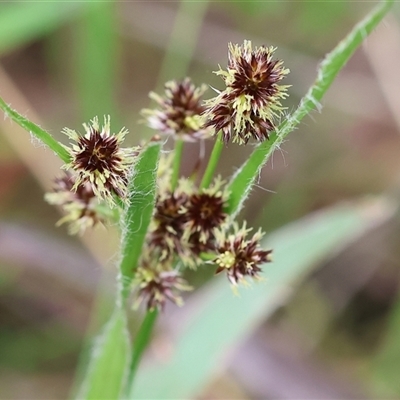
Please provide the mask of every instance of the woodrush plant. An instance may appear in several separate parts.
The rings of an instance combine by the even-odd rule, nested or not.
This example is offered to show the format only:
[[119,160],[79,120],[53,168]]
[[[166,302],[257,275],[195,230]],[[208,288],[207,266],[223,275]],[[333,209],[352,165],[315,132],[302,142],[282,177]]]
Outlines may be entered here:
[[[281,102],[288,96],[288,86],[280,83],[289,72],[281,60],[274,59],[275,47],[253,47],[250,41],[228,45],[228,66],[215,72],[222,78],[225,88],[216,90],[216,97],[205,101],[201,100],[208,86],[197,86],[189,79],[166,82],[164,95],[149,94],[158,107],[143,110],[142,114],[148,125],[157,132],[153,139],[139,147],[123,148],[123,141],[128,132],[124,127],[116,134],[111,128],[111,118],[107,116],[101,121],[96,117],[84,125],[83,134],[66,127],[63,131],[72,143],[68,145],[57,142],[50,134],[12,109],[0,97],[0,106],[7,115],[52,149],[64,163],[63,174],[55,179],[53,191],[44,196],[49,203],[61,207],[65,215],[57,224],[67,223],[71,234],[79,234],[99,224],[118,223],[121,229],[121,248],[118,266],[118,287],[114,311],[93,349],[93,354],[78,398],[117,398],[129,396],[140,360],[149,340],[158,314],[168,302],[183,305],[182,293],[193,289],[181,276],[184,269],[214,268],[216,274],[224,273],[234,289],[252,279],[259,280],[264,264],[271,261],[272,249],[263,249],[260,243],[263,233],[259,230],[253,233],[246,223],[239,225],[236,218],[250,192],[255,179],[273,152],[311,110],[321,108],[320,101],[340,70],[364,39],[388,12],[393,1],[383,1],[362,21],[348,35],[321,63],[316,80],[293,113],[289,115]],[[180,167],[185,141],[213,140],[215,144],[202,178],[197,168],[189,178],[180,176]],[[229,180],[214,175],[223,146],[229,147],[232,142],[243,146],[250,142],[259,142],[250,156]],[[127,315],[132,307],[145,307],[146,313],[140,328],[132,343],[127,326]],[[163,136],[173,137],[175,143],[174,151],[168,155],[162,152]]]

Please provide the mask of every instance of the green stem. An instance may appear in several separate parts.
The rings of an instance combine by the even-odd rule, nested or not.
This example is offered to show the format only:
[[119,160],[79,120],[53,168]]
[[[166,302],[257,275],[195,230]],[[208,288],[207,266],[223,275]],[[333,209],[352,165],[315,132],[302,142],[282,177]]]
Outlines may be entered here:
[[211,154],[210,157],[207,167],[205,171],[199,188],[202,189],[207,188],[210,184],[212,180],[215,171],[221,154],[223,148],[224,142],[223,142],[221,133],[218,134],[218,135]]
[[177,185],[179,178],[180,166],[181,162],[184,143],[182,139],[178,139],[175,143],[174,155],[173,164],[173,168],[171,180],[171,190],[174,191]]
[[70,163],[70,155],[66,148],[60,143],[56,140],[47,132],[34,123],[29,120],[21,115],[4,102],[4,101],[0,96],[0,107],[4,112],[4,113],[18,124],[24,129],[35,136],[57,154],[64,163]]
[[[157,309],[152,311],[148,311],[144,318],[139,330],[135,338],[134,345],[130,367],[129,376],[128,382],[133,382],[136,372],[142,356],[150,340],[153,328],[155,324],[158,314]],[[131,388],[128,389],[131,390]]]

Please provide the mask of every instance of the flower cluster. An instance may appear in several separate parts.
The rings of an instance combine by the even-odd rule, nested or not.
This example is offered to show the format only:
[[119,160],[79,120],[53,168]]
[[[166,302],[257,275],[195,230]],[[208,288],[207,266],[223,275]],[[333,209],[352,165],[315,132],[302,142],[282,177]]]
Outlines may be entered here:
[[179,306],[183,305],[183,300],[180,293],[184,291],[189,291],[193,288],[188,285],[177,270],[165,268],[162,263],[157,263],[157,259],[148,259],[144,258],[146,261],[142,260],[141,266],[137,269],[133,283],[133,285],[136,289],[136,299],[133,307],[137,308],[141,303],[145,303],[147,310],[164,309],[167,300],[168,300]]
[[148,239],[149,247],[158,255],[161,262],[169,263],[174,261],[175,256],[178,256],[183,264],[194,269],[203,262],[200,256],[202,252],[213,251],[215,242],[214,237],[215,230],[227,222],[228,216],[224,210],[229,193],[223,187],[223,183],[219,177],[209,189],[197,190],[188,180],[182,180],[176,190],[168,190],[158,194],[153,220]]
[[86,229],[94,227],[98,223],[104,223],[104,218],[98,208],[98,201],[90,184],[87,182],[76,185],[76,176],[66,171],[63,176],[56,178],[54,182],[53,192],[45,194],[45,199],[49,204],[56,205],[61,207],[65,215],[57,224],[69,223],[69,232],[72,234],[82,234]]
[[264,234],[260,230],[255,233],[250,240],[246,238],[251,229],[246,228],[246,222],[240,229],[238,224],[234,223],[232,232],[228,234],[222,230],[217,233],[217,240],[218,244],[216,248],[217,255],[214,261],[218,266],[216,274],[226,270],[229,281],[235,286],[239,283],[243,283],[246,277],[258,278],[261,271],[260,265],[271,261],[271,250],[263,250],[260,246],[260,240]]
[[[180,305],[182,301],[181,293],[192,289],[182,276],[184,268],[207,268],[211,263],[215,265],[215,274],[225,272],[229,281],[233,287],[246,282],[246,278],[258,279],[263,265],[271,260],[271,250],[263,250],[260,243],[263,234],[260,230],[250,236],[250,229],[244,224],[240,227],[228,213],[230,193],[225,181],[218,177],[208,184],[210,174],[197,186],[195,173],[190,179],[179,177],[180,151],[161,157],[158,171],[156,196],[152,220],[148,229],[139,263],[131,267],[135,272],[133,279],[136,306],[142,303],[150,310],[164,308],[167,301]],[[226,145],[229,141],[245,144],[252,138],[261,141],[267,139],[283,109],[280,100],[285,98],[287,86],[278,85],[290,70],[283,68],[283,61],[273,59],[274,48],[262,46],[253,50],[250,41],[245,41],[243,46],[229,44],[229,58],[227,70],[220,70],[216,73],[223,78],[226,88],[214,98],[206,101],[201,100],[207,86],[196,87],[189,78],[167,82],[163,96],[151,92],[150,97],[158,104],[156,109],[146,109],[142,111],[148,125],[160,134],[169,135],[180,142],[179,149],[183,148],[183,142],[193,142],[208,138],[220,131]],[[46,194],[46,201],[62,208],[65,214],[58,224],[69,223],[70,232],[81,234],[88,228],[104,222],[116,215],[128,204],[128,186],[140,149],[136,147],[121,148],[127,131],[124,127],[117,133],[111,133],[110,116],[105,116],[101,127],[97,117],[87,124],[83,124],[85,133],[81,134],[67,127],[63,131],[72,142],[69,147],[65,146],[70,158],[63,167],[65,171],[63,176],[55,180],[53,192]],[[216,163],[214,159],[210,164],[213,173]]]
[[202,103],[202,97],[207,88],[205,84],[197,87],[191,82],[190,78],[185,78],[182,82],[170,81],[165,84],[165,95],[161,96],[153,92],[150,93],[150,98],[158,104],[159,109],[143,109],[142,114],[146,119],[148,126],[163,134],[170,135],[176,139],[181,139],[185,141],[193,141],[210,137],[211,135],[211,129],[204,127],[202,115],[206,108]]
[[251,41],[244,41],[243,46],[229,44],[228,62],[227,71],[221,69],[215,73],[222,77],[226,86],[225,90],[219,91],[217,96],[207,101],[205,114],[206,120],[205,127],[214,127],[216,133],[221,131],[223,140],[227,143],[231,140],[240,144],[246,144],[251,137],[258,141],[262,141],[269,138],[269,132],[275,129],[274,120],[282,114],[284,110],[279,100],[287,97],[286,89],[290,86],[277,84],[289,73],[289,69],[283,68],[283,61],[273,59],[274,47],[256,47],[253,51]]
[[74,171],[76,176],[74,185],[72,190],[76,190],[81,185],[89,183],[95,195],[101,200],[105,200],[110,207],[114,207],[116,204],[115,195],[124,201],[127,201],[127,186],[130,169],[135,160],[138,153],[138,148],[122,148],[120,147],[128,131],[124,128],[120,130],[117,134],[112,134],[110,130],[110,116],[105,116],[103,125],[101,130],[97,116],[92,120],[90,124],[83,124],[85,131],[85,135],[80,135],[74,130],[66,128],[62,131],[73,141],[72,147],[66,147],[71,157],[71,161],[63,167],[64,169]]

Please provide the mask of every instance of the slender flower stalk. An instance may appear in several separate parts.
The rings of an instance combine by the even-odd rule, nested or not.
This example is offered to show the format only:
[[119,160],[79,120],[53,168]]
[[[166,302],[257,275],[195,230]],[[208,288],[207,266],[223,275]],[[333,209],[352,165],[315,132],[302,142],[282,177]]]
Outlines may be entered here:
[[207,188],[210,184],[215,173],[216,168],[223,149],[224,142],[222,140],[222,135],[223,134],[219,133],[214,144],[214,146],[208,162],[207,166],[200,184],[200,189]]
[[175,141],[175,147],[173,155],[173,164],[172,168],[171,185],[171,190],[174,191],[178,183],[179,177],[180,167],[182,158],[182,154],[184,145],[184,141],[181,139],[179,139]]

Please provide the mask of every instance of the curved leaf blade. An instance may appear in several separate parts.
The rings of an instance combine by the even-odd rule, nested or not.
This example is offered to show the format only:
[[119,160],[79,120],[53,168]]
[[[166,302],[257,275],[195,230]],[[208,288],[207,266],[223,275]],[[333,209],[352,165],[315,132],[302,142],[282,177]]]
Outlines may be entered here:
[[129,369],[130,353],[130,343],[125,310],[121,308],[116,308],[112,316],[106,325],[103,332],[98,337],[94,346],[87,376],[82,386],[82,390],[76,398],[88,400],[91,399],[95,400],[118,399],[123,390]]
[[[185,322],[185,328],[174,340],[174,352],[167,363],[138,371],[136,381],[131,390],[131,398],[155,398],[159,399],[178,398],[190,398],[199,393],[213,376],[217,367],[220,368],[224,361],[224,355],[248,335],[256,326],[273,312],[292,291],[293,285],[308,273],[322,260],[389,216],[389,210],[378,204],[377,212],[373,213],[369,207],[349,206],[338,206],[303,219],[278,230],[266,239],[266,247],[274,248],[273,263],[265,266],[266,281],[253,285],[250,289],[242,288],[239,296],[234,296],[225,277],[215,280],[199,294],[201,300],[187,314],[191,316]],[[189,301],[185,308],[191,306]]]
[[268,161],[274,150],[280,146],[288,134],[292,132],[295,128],[307,114],[315,108],[320,109],[320,101],[333,82],[337,75],[363,41],[379,23],[388,12],[393,3],[393,0],[388,0],[380,3],[361,21],[350,32],[331,52],[326,55],[319,68],[316,80],[302,99],[298,107],[293,114],[288,117],[270,136],[270,139],[258,145],[254,151],[248,159],[233,177],[229,185],[230,196],[228,203],[227,211],[233,215],[239,212],[244,202],[248,195],[255,180],[264,164]]
[[137,162],[134,168],[134,172],[129,185],[129,198],[130,202],[124,213],[123,218],[122,257],[120,263],[120,276],[121,294],[124,301],[129,294],[131,282],[141,254],[141,251],[154,209],[156,189],[156,180],[158,163],[161,146],[161,142],[150,142],[147,146],[141,153]]

